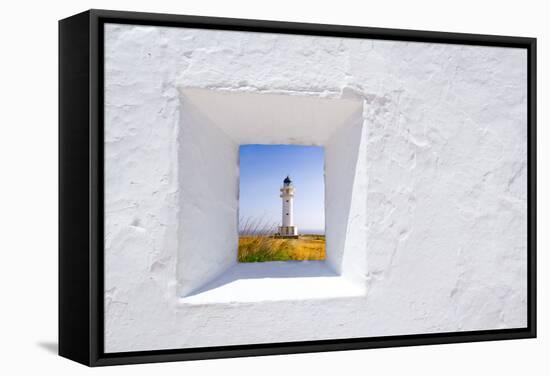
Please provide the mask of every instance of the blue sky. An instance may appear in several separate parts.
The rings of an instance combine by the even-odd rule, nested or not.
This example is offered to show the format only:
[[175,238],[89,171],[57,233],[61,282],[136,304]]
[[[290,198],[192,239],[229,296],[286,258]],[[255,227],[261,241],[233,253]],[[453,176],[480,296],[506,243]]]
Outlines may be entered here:
[[268,221],[273,224],[280,225],[281,219],[281,204],[280,191],[284,178],[289,175],[295,188],[294,211],[294,222],[300,232],[324,233],[324,152],[323,147],[291,145],[241,145],[240,150],[240,176],[239,217],[243,219],[252,218],[252,219],[261,218],[264,222]]

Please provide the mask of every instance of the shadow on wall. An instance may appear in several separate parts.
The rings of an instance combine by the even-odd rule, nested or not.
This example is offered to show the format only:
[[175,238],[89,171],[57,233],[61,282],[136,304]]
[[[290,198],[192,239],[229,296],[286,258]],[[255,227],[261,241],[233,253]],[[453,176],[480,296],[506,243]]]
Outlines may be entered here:
[[[179,295],[185,295],[198,288],[206,282],[213,279],[234,264],[237,257],[238,237],[235,230],[238,226],[238,145],[234,142],[204,115],[194,104],[183,97],[178,138],[178,155],[179,205],[178,254],[177,273],[179,285]],[[212,236],[212,229],[216,229],[216,235]]]
[[[364,253],[366,244],[362,236],[364,229],[364,216],[361,212],[366,205],[364,194],[353,189],[357,186],[358,164],[360,156],[363,129],[362,108],[355,113],[351,116],[343,127],[334,132],[325,146],[326,192],[325,197],[326,259],[329,265],[339,274],[364,273],[366,260]],[[360,181],[359,185],[365,185],[364,181]],[[359,179],[366,179],[364,175]]]
[[49,342],[46,341],[42,342],[38,342],[36,345],[41,348],[50,353],[56,355],[58,354],[58,343],[56,342]]
[[226,271],[218,278],[190,294],[188,296],[196,295],[242,279],[286,278],[307,278],[330,277],[340,277],[323,261],[273,261],[269,262],[247,263],[238,263]]

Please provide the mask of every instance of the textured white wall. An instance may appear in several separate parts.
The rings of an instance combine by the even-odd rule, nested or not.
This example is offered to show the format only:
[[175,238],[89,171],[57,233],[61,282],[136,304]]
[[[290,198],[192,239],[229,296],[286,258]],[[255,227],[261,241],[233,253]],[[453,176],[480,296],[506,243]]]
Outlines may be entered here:
[[332,134],[325,147],[325,175],[326,247],[327,251],[326,258],[327,263],[337,272],[343,276],[363,286],[368,273],[367,267],[366,226],[366,198],[367,194],[366,153],[366,142],[365,129],[363,122],[363,111],[359,111],[355,115],[348,119],[345,125]]
[[[173,173],[178,175],[179,206],[170,210],[177,209],[179,214],[177,264],[178,295],[182,296],[192,292],[214,278],[237,262],[238,240],[238,144],[233,141],[214,124],[182,94],[178,130],[178,159],[173,164]],[[165,141],[173,144],[174,139]]]
[[[213,31],[167,28],[107,25],[105,36],[105,216],[105,344],[107,352],[248,343],[517,327],[526,325],[526,52],[512,49]],[[357,169],[352,193],[364,198],[364,209],[354,205],[355,232],[364,220],[364,234],[356,233],[351,249],[358,252],[364,238],[367,291],[366,297],[321,299],[304,301],[241,303],[192,306],[178,302],[178,239],[180,186],[178,178],[178,138],[182,107],[178,86],[225,91],[273,93],[319,97],[360,99],[364,104],[359,155],[365,168]]]

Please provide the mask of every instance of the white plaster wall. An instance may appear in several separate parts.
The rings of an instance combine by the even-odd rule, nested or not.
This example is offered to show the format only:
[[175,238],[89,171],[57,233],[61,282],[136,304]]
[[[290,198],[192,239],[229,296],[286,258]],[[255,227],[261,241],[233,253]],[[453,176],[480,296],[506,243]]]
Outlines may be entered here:
[[177,266],[178,296],[187,295],[214,278],[237,262],[238,238],[238,145],[207,118],[183,94],[180,109],[180,122],[178,126],[178,154],[177,167],[179,200],[178,231],[178,259]]
[[365,286],[365,280],[368,274],[367,267],[366,227],[367,219],[366,204],[367,188],[365,127],[363,125],[363,107],[347,120],[346,123],[332,134],[325,146],[325,205],[326,217],[325,221],[326,241],[326,261],[335,271],[361,286]]
[[[107,24],[105,36],[105,348],[108,352],[267,342],[516,327],[526,326],[526,52],[514,49],[213,31]],[[359,167],[352,192],[364,197],[364,210],[354,205],[354,217],[365,221],[365,232],[353,235],[351,249],[358,251],[364,238],[366,296],[360,297],[196,305],[182,304],[178,298],[178,238],[181,178],[178,174],[178,144],[182,106],[178,87],[191,87],[213,91],[251,92],[333,98],[351,98],[364,102]],[[260,135],[265,124],[249,125]],[[331,142],[321,131],[319,143]],[[232,188],[222,194],[233,195]]]

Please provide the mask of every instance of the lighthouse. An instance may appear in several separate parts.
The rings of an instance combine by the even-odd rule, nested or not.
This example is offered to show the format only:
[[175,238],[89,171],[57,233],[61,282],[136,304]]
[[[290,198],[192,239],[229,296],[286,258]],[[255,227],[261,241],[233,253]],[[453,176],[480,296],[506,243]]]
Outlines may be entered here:
[[294,224],[293,215],[293,207],[294,193],[295,191],[291,180],[288,175],[283,182],[283,187],[279,189],[281,193],[280,196],[282,199],[282,226],[279,226],[279,235],[283,237],[298,237],[298,232],[297,228]]

